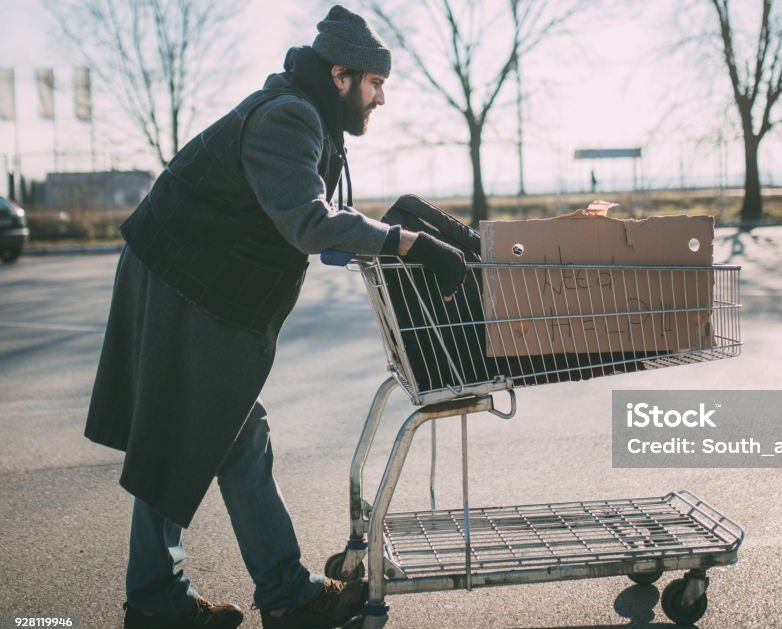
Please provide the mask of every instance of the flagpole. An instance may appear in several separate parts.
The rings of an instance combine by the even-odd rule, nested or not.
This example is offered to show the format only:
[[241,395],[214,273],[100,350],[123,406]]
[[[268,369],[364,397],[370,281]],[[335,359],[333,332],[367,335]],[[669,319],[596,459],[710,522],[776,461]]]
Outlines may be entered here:
[[75,117],[80,121],[89,123],[91,166],[94,173],[96,169],[96,158],[95,129],[94,118],[92,114],[91,88],[90,73],[89,67],[81,66],[73,68],[73,100]]
[[14,200],[14,195],[12,189],[13,176],[10,168],[13,168],[9,164],[9,156],[4,154],[3,157],[4,158],[5,174],[7,189],[7,195],[9,199]]
[[56,118],[54,115],[52,118],[53,150],[54,171],[55,173],[59,171],[58,162],[58,152],[57,139],[56,122]]
[[39,115],[41,119],[47,119],[52,121],[53,152],[54,172],[58,171],[57,141],[55,103],[55,87],[54,70],[51,68],[37,68],[35,73],[38,90],[39,108]]
[[91,158],[91,163],[92,171],[96,173],[96,157],[95,134],[95,127],[94,120],[90,119],[90,126]]
[[5,165],[9,197],[15,200],[16,195],[15,192],[16,186],[15,181],[15,177],[19,162],[19,139],[18,122],[16,112],[15,83],[15,77],[14,68],[0,68],[0,121],[12,121],[14,126],[14,152],[10,160],[8,155],[4,153],[4,161]]
[[[13,166],[15,175],[14,176],[14,188],[17,188],[17,181],[21,182],[21,159],[19,147],[19,130],[18,117],[14,115],[14,162]],[[15,190],[11,192],[13,200],[16,200]]]
[[53,145],[54,169],[55,173],[59,171],[58,158],[57,131],[56,124],[57,115],[56,117],[56,86],[54,74],[54,70],[52,68],[51,73],[51,117],[52,123]]

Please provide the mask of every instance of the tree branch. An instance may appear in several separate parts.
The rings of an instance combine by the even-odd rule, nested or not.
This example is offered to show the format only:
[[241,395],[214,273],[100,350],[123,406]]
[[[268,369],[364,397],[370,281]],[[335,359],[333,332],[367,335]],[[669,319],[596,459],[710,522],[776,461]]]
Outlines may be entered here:
[[178,147],[185,123],[192,121],[196,106],[206,100],[201,95],[223,87],[234,69],[226,70],[225,54],[206,54],[219,47],[229,49],[235,38],[235,30],[229,35],[224,27],[236,17],[237,0],[214,3],[203,0],[44,0],[45,7],[56,19],[64,37],[94,71],[97,89],[107,87],[118,108],[126,115],[161,164],[165,164]]
[[409,54],[415,65],[424,76],[431,87],[438,93],[445,98],[449,105],[464,114],[465,111],[445,88],[434,77],[419,54],[413,47],[409,45],[405,36],[391,18],[387,15],[378,2],[370,2],[370,9],[387,27],[400,47],[404,49]]
[[771,119],[771,114],[772,110],[782,93],[782,32],[777,34],[776,46],[774,52],[772,61],[768,71],[768,79],[766,89],[766,101],[762,115],[760,129],[758,133],[759,140],[776,124]]
[[[532,4],[528,4],[521,18],[516,15],[514,22],[514,30],[511,50],[494,82],[494,86],[482,109],[480,118],[483,123],[499,94],[510,71],[514,69],[520,57],[533,49],[555,29],[569,20],[577,10],[577,6],[573,5],[557,17],[550,19],[541,29],[534,29],[537,33],[533,39],[529,40],[523,51],[521,49],[521,30],[524,23],[529,21],[532,9]],[[543,5],[538,4],[536,16],[531,20],[533,27],[542,14]]]
[[465,101],[465,115],[472,116],[472,90],[469,71],[470,61],[470,51],[467,47],[465,66],[462,65],[460,50],[460,44],[464,44],[459,27],[454,16],[449,0],[443,0],[444,9],[451,33],[451,44],[454,55],[454,62],[453,69],[459,80]]
[[152,71],[147,67],[144,55],[145,46],[143,40],[144,29],[140,15],[140,8],[144,8],[142,3],[132,2],[131,7],[132,16],[131,21],[131,42],[140,76],[147,107],[147,112],[154,139],[153,148],[162,164],[166,163],[161,142],[161,132],[158,120],[153,86]]
[[728,0],[711,0],[717,12],[719,21],[721,37],[722,38],[724,59],[728,69],[734,93],[734,97],[743,117],[746,111],[750,106],[749,99],[741,82],[736,65],[735,54],[733,48],[733,35],[729,15]]
[[759,30],[756,56],[754,77],[750,101],[754,103],[759,91],[760,85],[762,80],[766,57],[769,45],[769,16],[771,4],[770,0],[763,0],[763,8],[761,20],[761,25]]

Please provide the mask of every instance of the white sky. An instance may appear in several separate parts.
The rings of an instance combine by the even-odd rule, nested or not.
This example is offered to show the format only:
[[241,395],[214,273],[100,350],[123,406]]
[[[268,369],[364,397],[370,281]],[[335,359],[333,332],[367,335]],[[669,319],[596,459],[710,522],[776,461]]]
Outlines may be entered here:
[[[735,137],[735,129],[725,124],[725,110],[730,121],[736,116],[725,104],[726,91],[715,92],[709,103],[694,103],[685,94],[668,123],[662,124],[681,84],[694,74],[682,72],[681,59],[675,61],[654,54],[669,33],[668,17],[678,4],[672,0],[651,2],[619,1],[603,20],[593,15],[572,25],[576,33],[535,51],[523,63],[527,99],[524,104],[525,180],[529,192],[587,188],[590,168],[594,168],[600,181],[619,185],[633,175],[629,162],[576,162],[571,158],[576,148],[643,146],[645,156],[637,174],[656,185],[713,183],[718,176],[728,177],[731,183],[740,183],[743,172],[740,144],[729,144],[720,158],[716,134],[721,126],[726,138]],[[70,88],[72,67],[81,61],[68,56],[53,43],[56,27],[37,0],[0,0],[4,36],[0,40],[0,67],[15,68],[17,124],[0,121],[0,159],[11,159],[17,139],[24,173],[38,177],[51,168],[55,131],[49,122],[39,120],[32,76],[36,67],[54,67],[57,86],[56,143],[61,152],[60,169],[82,169],[89,166],[90,127],[73,119]],[[400,88],[393,72],[386,89],[387,105],[374,113],[367,137],[348,140],[356,197],[384,196],[406,192],[434,195],[469,191],[471,182],[465,147],[450,147],[437,150],[393,150],[406,139],[393,122],[420,103]],[[269,73],[279,71],[288,46],[311,43],[324,10],[315,0],[297,2],[253,0],[242,20],[246,33],[238,42],[247,69],[226,91],[222,105],[203,113],[202,127],[255,89]],[[483,157],[485,186],[489,192],[511,192],[517,187],[514,141],[516,133],[514,109],[507,108],[492,115]],[[126,137],[116,141],[116,128],[126,124],[119,120],[105,120],[106,110],[99,94],[92,105],[99,123],[95,127],[98,168],[159,167]],[[782,153],[778,135],[764,141],[762,168],[764,183],[779,183],[782,176]],[[441,138],[463,139],[466,133],[456,118],[439,117],[433,127]],[[429,114],[437,116],[436,99],[420,101]],[[298,27],[292,27],[292,11],[296,11]],[[757,0],[742,0],[742,6],[755,5]],[[715,84],[724,90],[728,83],[719,79]],[[0,181],[0,193],[5,190],[5,180]]]

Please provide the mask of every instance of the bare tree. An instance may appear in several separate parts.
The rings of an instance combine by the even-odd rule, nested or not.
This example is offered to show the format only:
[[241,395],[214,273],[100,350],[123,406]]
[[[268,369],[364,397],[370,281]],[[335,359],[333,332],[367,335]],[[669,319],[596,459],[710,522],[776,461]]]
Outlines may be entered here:
[[[488,118],[511,74],[518,66],[519,59],[549,37],[563,30],[564,25],[586,4],[575,0],[509,0],[489,3],[470,0],[459,2],[452,0],[364,0],[363,4],[379,21],[379,25],[395,44],[395,51],[406,57],[412,71],[407,78],[436,95],[461,116],[467,127],[467,143],[472,170],[472,220],[474,224],[488,217],[489,208],[483,184],[481,145]],[[426,23],[427,29],[424,34],[416,27]]]
[[779,3],[774,0],[761,0],[762,4],[759,27],[756,44],[752,48],[753,56],[742,60],[737,52],[736,39],[732,20],[730,0],[709,0],[715,10],[719,23],[719,31],[725,63],[730,78],[734,99],[740,118],[744,142],[745,170],[745,194],[741,211],[741,224],[746,228],[762,219],[762,199],[759,175],[758,152],[761,141],[779,120],[773,120],[773,112],[782,92],[782,17],[779,10]]
[[165,165],[178,150],[198,108],[220,87],[225,85],[230,72],[225,63],[231,44],[225,25],[236,15],[237,0],[227,0],[216,3],[209,0],[49,0],[47,8],[55,17],[67,41],[76,47],[83,58],[136,128],[161,164]]

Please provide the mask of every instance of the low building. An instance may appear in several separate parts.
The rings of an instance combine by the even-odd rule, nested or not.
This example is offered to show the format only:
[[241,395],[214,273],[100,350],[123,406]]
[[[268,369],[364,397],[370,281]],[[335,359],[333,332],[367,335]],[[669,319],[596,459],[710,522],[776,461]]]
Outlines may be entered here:
[[45,186],[45,205],[51,207],[79,207],[84,208],[125,206],[138,204],[149,191],[154,181],[154,176],[148,171],[133,170],[127,171],[80,172],[60,172],[47,174]]

